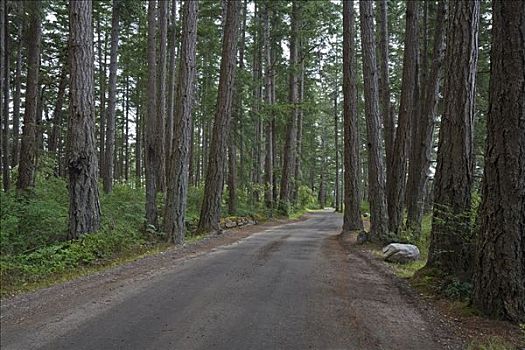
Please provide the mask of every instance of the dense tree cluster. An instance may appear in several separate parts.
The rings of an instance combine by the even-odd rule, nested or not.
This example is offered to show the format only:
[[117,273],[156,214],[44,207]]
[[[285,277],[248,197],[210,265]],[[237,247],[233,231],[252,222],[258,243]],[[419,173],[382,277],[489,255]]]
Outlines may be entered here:
[[199,232],[220,231],[221,216],[238,214],[241,201],[270,215],[289,215],[315,194],[319,207],[331,206],[344,213],[343,233],[363,230],[362,211],[370,211],[369,239],[381,242],[405,240],[423,242],[422,221],[425,214],[433,216],[427,267],[473,283],[473,303],[488,314],[517,321],[525,321],[525,32],[525,3],[518,1],[385,1],[185,0],[39,1],[0,1],[1,174],[3,190],[29,196],[42,163],[52,163],[54,176],[67,178],[70,198],[68,239],[99,230],[102,216],[99,200],[99,182],[104,193],[112,193],[115,183],[124,183],[145,194],[145,220],[147,229],[166,233],[171,242],[184,243],[189,189],[203,188],[198,225]]

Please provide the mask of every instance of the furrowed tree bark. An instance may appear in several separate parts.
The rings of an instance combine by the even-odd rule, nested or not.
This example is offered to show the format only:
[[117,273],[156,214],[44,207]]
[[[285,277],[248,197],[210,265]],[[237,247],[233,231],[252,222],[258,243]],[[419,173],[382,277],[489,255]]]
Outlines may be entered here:
[[193,97],[194,89],[193,84],[195,76],[196,56],[197,22],[198,1],[185,1],[183,10],[182,38],[178,77],[176,98],[175,102],[173,150],[171,154],[170,171],[168,178],[168,186],[165,210],[165,231],[173,242],[180,244],[184,243],[185,229],[185,212],[186,212],[189,175],[189,163],[190,151]]
[[[265,73],[264,77],[265,81],[265,102],[268,108],[272,108],[273,100],[272,91],[272,75],[274,74],[273,69],[271,44],[270,39],[270,30],[269,17],[273,15],[269,3],[265,3],[263,18],[263,31],[264,53]],[[270,117],[265,123],[265,170],[264,177],[265,199],[265,204],[268,209],[270,209],[270,215],[272,215],[274,205],[273,198],[273,170],[274,172],[273,165],[274,159],[272,143],[273,145],[272,128],[273,111],[270,111]]]
[[164,140],[165,144],[165,154],[166,162],[165,166],[166,174],[166,182],[169,182],[169,174],[171,165],[169,163],[171,160],[173,132],[174,105],[175,101],[176,71],[177,37],[177,24],[176,20],[177,12],[177,0],[172,0],[171,15],[170,14],[171,22],[170,29],[171,33],[168,44],[169,56],[168,83],[167,87],[168,91],[167,109],[165,127],[165,136]]
[[367,129],[368,171],[369,201],[370,202],[371,220],[370,239],[382,241],[386,239],[388,232],[388,223],[385,192],[385,167],[383,161],[381,139],[382,141],[382,131],[380,123],[379,109],[378,78],[376,68],[376,52],[375,43],[372,2],[360,0],[360,12],[361,40],[363,48],[363,64],[365,109]]
[[130,133],[129,122],[129,112],[130,108],[129,93],[129,76],[126,76],[125,81],[125,112],[124,135],[124,158],[125,162],[124,167],[124,178],[127,183],[129,179],[129,161],[130,157],[129,146],[129,137]]
[[9,40],[8,11],[7,0],[0,1],[1,10],[0,14],[1,18],[0,24],[1,28],[0,40],[2,41],[0,46],[2,47],[1,53],[1,63],[2,71],[0,72],[1,78],[0,90],[2,94],[0,106],[0,110],[2,115],[2,140],[1,144],[2,152],[1,151],[3,189],[6,193],[9,189],[10,185],[10,167],[9,132],[9,94],[10,90],[9,85],[10,84],[9,79],[10,66],[9,57]]
[[389,74],[389,69],[388,65],[389,59],[389,46],[388,17],[388,4],[387,0],[380,0],[377,2],[379,14],[379,37],[380,35],[379,45],[380,65],[379,63],[380,73],[379,71],[381,85],[379,89],[380,93],[380,104],[384,128],[386,163],[386,168],[388,173],[393,153],[395,133],[395,124],[393,116],[391,112],[390,89]]
[[471,239],[470,228],[471,188],[473,177],[473,121],[475,97],[475,82],[478,51],[478,34],[480,1],[449,2],[450,13],[447,32],[447,49],[445,57],[444,108],[440,130],[434,190],[434,204],[432,228],[427,266],[439,269],[446,273],[462,278],[468,278],[471,266]]
[[95,134],[95,111],[93,79],[94,71],[93,33],[92,24],[92,1],[70,1],[69,6],[70,34],[69,45],[70,73],[70,111],[68,127],[68,154],[69,192],[70,201],[69,206],[69,226],[68,239],[74,239],[83,234],[94,232],[100,227],[100,210],[97,180],[98,163],[97,162]]
[[192,116],[191,112],[193,104],[193,83],[195,75],[195,58],[197,35],[197,1],[185,1],[183,11],[182,40],[175,105],[173,151],[170,162],[170,174],[168,178],[168,189],[166,203],[164,228],[172,241],[180,245],[184,242],[185,224],[185,217],[188,193],[190,147],[192,127]]
[[251,112],[255,129],[255,139],[252,148],[252,159],[253,163],[252,170],[252,184],[254,188],[253,193],[253,199],[254,203],[258,203],[260,200],[260,195],[259,186],[262,182],[261,172],[262,150],[261,146],[262,142],[262,122],[260,112],[260,108],[262,97],[262,87],[261,83],[262,79],[262,60],[261,29],[261,11],[256,2],[254,18],[255,26],[254,42],[253,65],[252,77],[253,85],[253,99],[252,110]]
[[490,104],[487,122],[487,138],[482,195],[482,201],[479,212],[479,227],[476,240],[476,256],[474,266],[475,272],[473,282],[473,304],[489,316],[511,320],[517,323],[525,322],[525,3],[499,0],[493,0],[493,9],[490,96]]
[[298,102],[299,97],[298,92],[298,85],[299,81],[297,72],[297,68],[299,61],[298,53],[299,45],[299,33],[301,10],[301,5],[297,2],[293,2],[291,18],[289,74],[289,92],[288,101],[290,105],[290,114],[287,121],[285,139],[285,143],[283,153],[283,164],[280,188],[279,209],[283,214],[287,215],[290,208],[290,203],[291,191],[294,185],[295,178],[294,175],[295,164],[297,153],[297,138]]
[[[99,119],[100,123],[99,128],[99,173],[103,176],[105,173],[105,153],[106,131],[106,113],[107,115],[106,106],[106,76],[107,66],[106,62],[107,52],[107,30],[104,34],[104,42],[103,49],[101,44],[98,45],[99,51],[99,86],[100,92]],[[99,34],[99,40],[103,39]]]
[[159,53],[157,61],[158,86],[157,103],[157,113],[160,123],[157,132],[159,138],[159,168],[157,172],[157,190],[160,192],[164,192],[166,188],[166,157],[165,142],[166,104],[167,100],[166,91],[166,69],[167,47],[167,31],[168,9],[168,1],[163,0],[159,0],[158,4],[159,18],[158,24],[159,28]]
[[12,140],[11,167],[17,166],[19,162],[20,150],[19,133],[20,135],[20,116],[21,94],[21,85],[22,77],[21,79],[22,63],[22,32],[22,25],[19,23],[18,28],[17,58],[16,60],[15,77],[14,83],[15,85],[15,89],[13,97],[13,121]]
[[119,0],[113,0],[112,10],[110,55],[108,100],[107,119],[107,127],[105,143],[105,154],[103,182],[103,189],[106,194],[112,192],[114,172],[114,161],[116,125],[116,105],[118,56],[120,13],[120,7],[121,5]]
[[60,129],[62,123],[62,119],[63,107],[66,89],[67,83],[67,64],[65,61],[60,75],[59,85],[53,115],[53,124],[51,134],[49,140],[49,153],[56,157],[58,160],[58,153],[57,155]]
[[415,94],[418,83],[418,42],[419,38],[418,27],[418,1],[410,0],[407,2],[406,17],[406,24],[404,48],[403,71],[398,121],[398,125],[396,129],[393,148],[390,158],[390,162],[387,168],[387,181],[386,185],[389,223],[389,232],[398,235],[401,227],[404,206],[407,165],[409,145],[410,124],[413,114],[417,113]]
[[26,7],[26,11],[30,14],[25,44],[27,52],[27,77],[25,97],[24,123],[22,135],[20,159],[18,173],[17,190],[26,190],[34,185],[34,178],[36,166],[37,142],[36,126],[37,112],[37,107],[39,79],[40,59],[41,35],[42,31],[41,24],[40,2],[36,1],[30,1],[23,3]]
[[297,127],[297,148],[295,160],[294,179],[295,179],[294,184],[292,195],[292,200],[294,204],[297,204],[299,188],[301,180],[302,175],[301,170],[301,161],[303,145],[303,135],[304,113],[302,105],[304,101],[304,86],[305,80],[303,48],[302,40],[300,38],[300,45],[299,54],[301,58],[300,61],[298,79],[298,98]]
[[363,223],[361,219],[360,206],[361,197],[359,191],[360,165],[359,152],[358,111],[357,106],[358,102],[357,89],[357,73],[355,41],[355,25],[354,4],[354,0],[345,0],[343,3],[343,93],[344,99],[343,103],[344,153],[344,202],[343,225],[343,232],[346,232],[363,229]]
[[337,79],[335,81],[334,100],[333,98],[334,104],[334,135],[335,157],[335,172],[336,170],[335,177],[335,211],[338,212],[340,211],[339,202],[340,204],[339,196],[340,198],[339,185],[339,134],[338,117],[339,119],[338,112],[338,101],[339,87]]
[[157,183],[159,164],[159,141],[157,133],[158,129],[157,125],[162,122],[157,114],[157,82],[156,59],[156,41],[157,17],[156,0],[150,0],[148,3],[148,67],[147,100],[147,111],[145,123],[145,160],[146,190],[146,224],[158,227],[156,202],[157,192]]
[[430,73],[427,77],[426,81],[420,81],[424,85],[421,106],[421,112],[416,118],[413,128],[415,128],[415,137],[412,143],[412,151],[410,152],[409,167],[407,183],[407,220],[406,227],[414,233],[415,237],[419,237],[421,233],[421,225],[425,201],[426,188],[429,177],[429,172],[431,164],[431,158],[434,124],[439,98],[440,81],[442,76],[445,45],[444,24],[446,18],[447,6],[445,0],[439,2],[436,17],[436,26],[435,30]]
[[140,104],[137,104],[136,107],[135,128],[136,132],[135,143],[135,176],[136,188],[140,188],[142,185],[142,158],[143,136],[143,123],[142,110]]
[[204,197],[199,220],[198,229],[204,232],[213,230],[220,231],[221,202],[224,182],[224,177],[227,148],[228,133],[231,116],[233,89],[235,78],[236,58],[240,17],[239,15],[241,2],[237,1],[227,0],[227,11],[222,46],[222,53],[218,93],[217,108],[213,130],[208,164],[205,182]]

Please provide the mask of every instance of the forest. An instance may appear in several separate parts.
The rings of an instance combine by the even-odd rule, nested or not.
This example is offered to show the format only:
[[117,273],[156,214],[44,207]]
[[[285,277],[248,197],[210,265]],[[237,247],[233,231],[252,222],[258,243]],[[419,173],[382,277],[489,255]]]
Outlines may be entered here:
[[0,0],[1,192],[0,197],[1,293],[4,298],[103,269],[175,246],[184,246],[235,227],[275,220],[297,219],[311,211],[330,207],[342,216],[341,235],[355,235],[368,246],[383,246],[392,242],[412,244],[420,249],[422,258],[409,266],[411,278],[431,282],[435,293],[458,299],[483,316],[525,325],[525,2],[507,0],[343,1],[231,0],[188,0],[24,1]]

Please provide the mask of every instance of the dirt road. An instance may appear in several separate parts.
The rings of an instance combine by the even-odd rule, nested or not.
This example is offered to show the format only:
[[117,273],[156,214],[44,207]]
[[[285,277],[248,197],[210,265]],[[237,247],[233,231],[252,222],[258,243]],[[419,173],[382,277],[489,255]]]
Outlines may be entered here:
[[423,349],[428,350],[458,348],[456,341],[431,311],[397,279],[356,248],[343,246],[338,237],[342,221],[339,215],[326,211],[309,214],[306,220],[263,229],[235,242],[220,246],[172,252],[94,276],[2,302],[1,349],[286,349]]

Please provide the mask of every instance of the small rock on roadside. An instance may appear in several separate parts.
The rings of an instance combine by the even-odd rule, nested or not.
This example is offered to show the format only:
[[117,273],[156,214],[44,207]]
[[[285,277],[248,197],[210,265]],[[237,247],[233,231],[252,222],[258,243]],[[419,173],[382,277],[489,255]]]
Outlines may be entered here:
[[420,252],[417,246],[409,244],[391,243],[383,248],[384,260],[390,262],[401,263],[403,264],[415,261],[420,258]]

